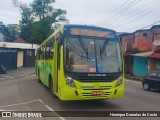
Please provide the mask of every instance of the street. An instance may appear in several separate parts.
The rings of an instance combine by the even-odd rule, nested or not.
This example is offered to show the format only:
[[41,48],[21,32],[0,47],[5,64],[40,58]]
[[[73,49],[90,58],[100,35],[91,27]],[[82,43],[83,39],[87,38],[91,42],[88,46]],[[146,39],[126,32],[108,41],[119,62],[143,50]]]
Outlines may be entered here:
[[[84,101],[60,101],[60,100],[56,98],[51,96],[48,89],[40,83],[38,83],[37,78],[34,73],[33,75],[26,76],[23,78],[8,79],[6,80],[0,80],[0,110],[3,111],[12,111],[10,110],[17,111],[159,111],[160,101],[159,91],[151,90],[153,91],[144,91],[142,88],[141,82],[137,81],[126,80],[125,83],[125,95],[123,98],[117,99],[100,100]],[[54,119],[55,120],[74,120],[75,118],[73,117],[63,117],[59,116],[61,117],[54,117]],[[153,119],[158,120],[156,119],[160,120],[160,118],[156,117],[155,118],[147,117],[136,117],[136,119],[141,120],[141,119],[148,120]],[[126,118],[109,117],[107,119],[111,120],[120,119],[126,120],[131,119],[135,119],[134,117]],[[53,118],[49,117],[45,117],[47,118],[35,118],[32,120],[45,120],[43,119],[48,120],[53,119]],[[94,119],[96,120],[100,118],[96,117],[89,117],[87,118],[83,118],[87,120]],[[0,120],[7,120],[10,118],[0,118]],[[82,117],[77,117],[76,119],[82,120]],[[106,118],[107,117],[102,117],[99,119],[106,119]],[[18,118],[15,120],[19,120]],[[21,120],[23,120],[22,117]]]

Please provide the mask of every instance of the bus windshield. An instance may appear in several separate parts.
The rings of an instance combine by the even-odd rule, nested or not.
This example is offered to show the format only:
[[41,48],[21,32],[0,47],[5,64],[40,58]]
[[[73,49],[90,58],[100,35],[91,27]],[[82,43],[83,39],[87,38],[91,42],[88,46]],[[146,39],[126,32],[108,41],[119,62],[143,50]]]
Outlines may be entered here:
[[122,61],[120,49],[120,43],[113,38],[108,38],[100,39],[80,37],[71,37],[69,38],[65,38],[64,41],[64,59],[65,68],[67,71],[81,73],[110,73],[121,72],[122,70]]

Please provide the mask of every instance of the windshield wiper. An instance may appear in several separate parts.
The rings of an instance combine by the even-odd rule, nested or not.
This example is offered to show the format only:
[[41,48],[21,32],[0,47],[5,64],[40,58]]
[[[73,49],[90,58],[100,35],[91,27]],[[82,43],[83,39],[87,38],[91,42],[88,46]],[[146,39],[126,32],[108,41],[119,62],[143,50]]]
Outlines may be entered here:
[[102,49],[100,45],[100,52],[101,62],[102,60]]
[[83,50],[87,56],[87,61],[88,59],[88,46],[87,48],[83,40],[81,40],[83,39],[79,37],[78,39],[81,46]]
[[108,44],[108,40],[105,40],[104,44],[103,44],[101,49],[100,47],[101,51],[101,55],[103,53],[106,48],[107,44]]

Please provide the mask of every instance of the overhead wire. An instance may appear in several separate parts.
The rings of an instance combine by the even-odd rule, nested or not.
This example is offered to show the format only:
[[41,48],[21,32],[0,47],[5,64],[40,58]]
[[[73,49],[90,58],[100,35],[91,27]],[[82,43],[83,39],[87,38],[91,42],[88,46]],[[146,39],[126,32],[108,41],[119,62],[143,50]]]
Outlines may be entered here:
[[[151,8],[149,7],[154,7],[155,5],[155,3],[156,5],[158,1],[156,0],[154,1],[150,2],[152,3],[146,4],[144,5],[139,8],[138,8],[135,10],[140,10],[144,8],[144,7],[147,9]],[[113,22],[109,25],[115,24],[113,23],[121,21],[124,19],[126,19],[126,18],[123,18],[119,20],[120,17],[116,19],[117,20]],[[130,14],[130,17],[127,17],[127,20],[128,18],[129,19],[134,17],[136,17],[131,14],[130,13],[131,12],[128,12],[125,14],[124,15]],[[146,7],[146,6],[147,6],[148,7]],[[121,15],[121,17],[122,17],[122,16]]]
[[[137,4],[141,1],[143,0],[138,0],[137,2],[136,0],[134,1],[128,6],[121,11],[119,11],[117,16],[114,18],[114,17],[110,19],[107,19],[109,20],[107,21],[112,20],[111,23],[117,22],[116,21],[120,18],[121,18],[124,13],[129,9]],[[106,20],[105,19],[105,21],[106,21]],[[113,22],[113,20],[114,20],[114,21]],[[109,25],[110,25],[110,24],[109,23]]]
[[132,0],[128,0],[126,1],[122,4],[109,15],[108,15],[104,17],[98,21],[93,24],[95,25],[99,23],[105,19],[107,19],[111,17],[115,14],[116,14],[116,12],[122,8],[124,5],[125,7],[125,3],[126,4],[130,1]]
[[[146,6],[147,6],[147,7],[148,9],[146,11],[150,8],[148,8],[148,6],[151,8],[155,8],[155,3],[156,5],[158,1],[157,0],[149,4],[145,5],[140,8],[139,8],[135,10],[140,10]],[[118,19],[123,17],[124,16],[119,16],[116,20],[111,23],[110,22],[110,26],[114,24],[115,22],[120,21],[125,21],[123,19],[121,20]],[[127,17],[127,19],[135,17],[134,18],[136,17],[134,16],[130,16],[132,17]],[[127,13],[123,15],[129,14]],[[142,16],[144,15],[140,16],[140,17],[144,17]],[[131,12],[130,14],[132,15]],[[148,12],[146,12],[144,12],[146,13]],[[152,11],[151,10],[151,12],[152,12]],[[149,14],[150,13],[148,13],[148,14]]]
[[[122,24],[116,26],[116,27],[130,24],[138,20],[139,20],[145,16],[156,10],[158,7],[159,9],[159,5],[157,5],[157,6],[153,8],[149,11],[146,12],[140,16],[134,19],[129,21],[130,22],[126,22]],[[115,26],[114,25],[114,27],[115,27]]]

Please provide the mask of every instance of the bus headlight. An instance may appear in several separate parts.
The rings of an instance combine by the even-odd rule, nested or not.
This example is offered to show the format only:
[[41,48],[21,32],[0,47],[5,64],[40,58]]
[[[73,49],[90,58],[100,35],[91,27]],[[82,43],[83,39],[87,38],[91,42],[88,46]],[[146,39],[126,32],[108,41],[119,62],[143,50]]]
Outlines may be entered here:
[[76,86],[72,78],[71,77],[67,77],[66,80],[66,84],[71,87],[75,88]]
[[117,87],[121,85],[122,83],[122,76],[120,76],[117,81],[116,86]]

